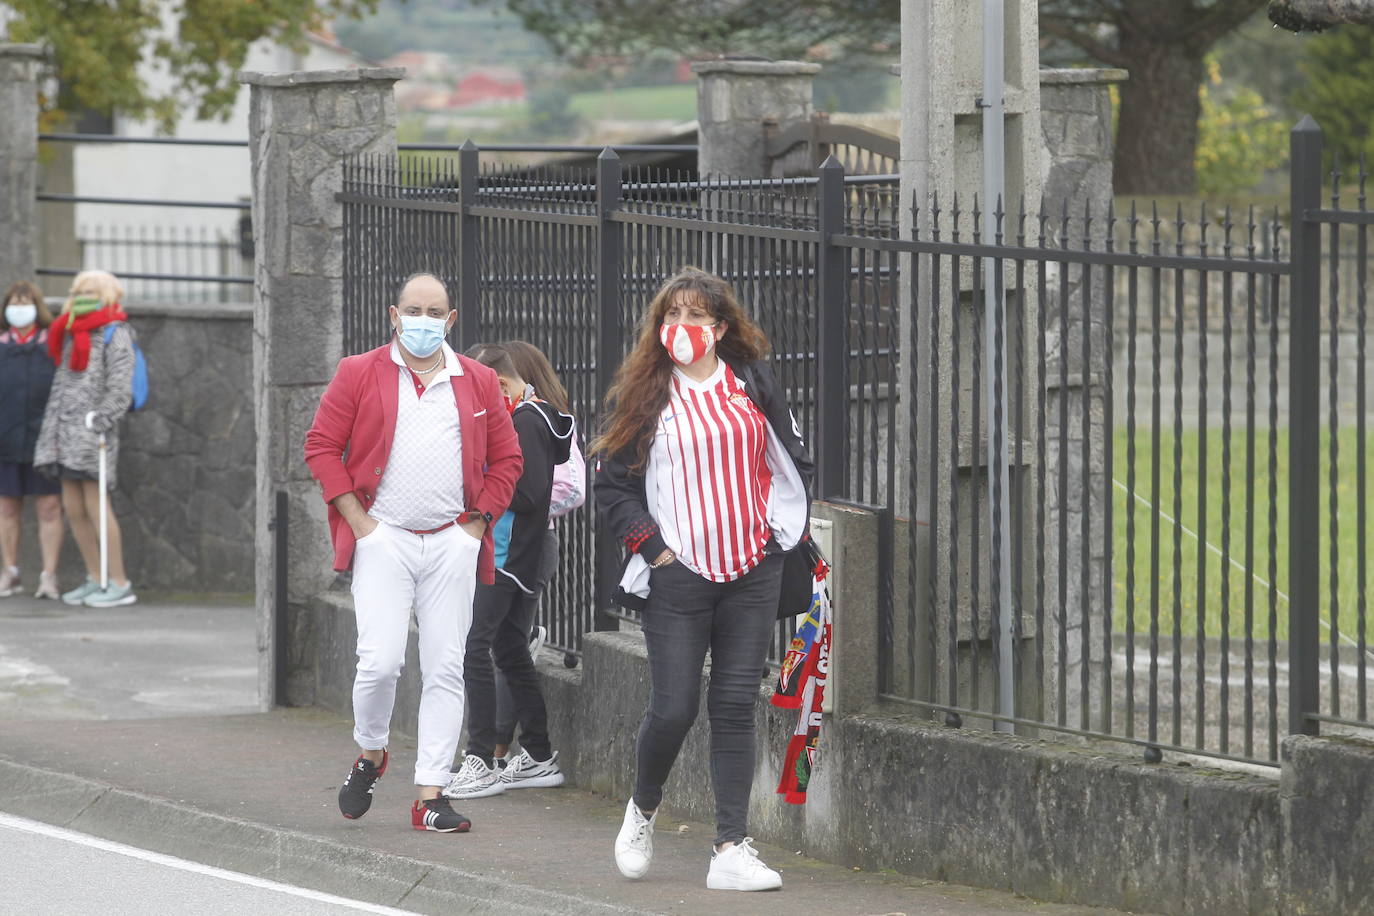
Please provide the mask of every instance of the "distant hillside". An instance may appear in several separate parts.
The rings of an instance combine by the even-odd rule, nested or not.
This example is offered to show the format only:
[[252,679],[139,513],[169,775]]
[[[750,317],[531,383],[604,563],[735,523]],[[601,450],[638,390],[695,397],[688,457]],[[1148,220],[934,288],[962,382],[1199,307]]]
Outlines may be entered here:
[[375,14],[362,19],[340,19],[332,23],[340,43],[372,60],[381,60],[405,50],[443,51],[466,64],[502,65],[520,68],[553,60],[554,55],[540,37],[524,29],[519,20],[500,3],[477,3],[472,0],[381,0]]

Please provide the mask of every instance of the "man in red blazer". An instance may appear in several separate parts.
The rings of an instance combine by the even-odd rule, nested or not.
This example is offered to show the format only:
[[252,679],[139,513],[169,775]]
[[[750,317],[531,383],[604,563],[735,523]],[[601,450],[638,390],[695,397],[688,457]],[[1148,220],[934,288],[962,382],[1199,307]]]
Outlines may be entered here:
[[410,812],[414,829],[465,832],[471,825],[439,792],[448,783],[464,716],[464,658],[476,581],[494,582],[494,558],[489,523],[505,511],[522,470],[522,456],[495,372],[454,352],[443,340],[457,318],[441,281],[426,273],[408,278],[389,314],[395,335],[388,345],[341,360],[305,440],[305,459],[327,502],[335,570],[351,569],[358,638],[354,690],[355,740],[362,750],[339,793],[340,810],[346,818],[360,818],[370,807],[374,783],[387,770],[389,730],[396,684],[404,659],[412,609],[418,623],[422,680],[415,779],[419,795]]

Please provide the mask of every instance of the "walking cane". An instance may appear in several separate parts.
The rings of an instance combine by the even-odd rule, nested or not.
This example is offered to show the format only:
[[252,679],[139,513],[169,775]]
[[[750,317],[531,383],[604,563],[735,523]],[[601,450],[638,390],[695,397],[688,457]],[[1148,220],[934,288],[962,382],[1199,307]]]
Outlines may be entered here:
[[[101,431],[99,435],[98,459],[99,513],[100,583],[102,591],[108,589],[108,520],[106,483],[107,477],[107,442],[105,433]],[[86,415],[85,424],[88,429],[93,429],[94,410]]]

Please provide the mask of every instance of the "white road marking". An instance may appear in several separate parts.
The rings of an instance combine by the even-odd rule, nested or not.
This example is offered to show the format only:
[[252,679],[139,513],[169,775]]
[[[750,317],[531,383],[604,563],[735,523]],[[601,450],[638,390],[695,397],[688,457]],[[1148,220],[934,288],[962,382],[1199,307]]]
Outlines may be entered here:
[[363,912],[391,916],[412,916],[407,911],[350,899],[202,864],[87,835],[39,822],[0,813],[0,826],[43,836],[144,861],[166,867]]

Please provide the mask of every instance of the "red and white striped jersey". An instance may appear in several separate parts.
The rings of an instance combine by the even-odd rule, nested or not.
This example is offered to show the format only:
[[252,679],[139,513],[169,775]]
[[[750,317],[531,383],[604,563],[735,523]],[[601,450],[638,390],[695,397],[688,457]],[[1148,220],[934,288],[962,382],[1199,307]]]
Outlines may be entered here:
[[728,365],[722,359],[716,372],[704,382],[695,382],[675,368],[669,402],[660,416],[650,454],[646,485],[649,508],[668,546],[687,567],[710,581],[725,582],[739,578],[762,562],[765,547],[773,533],[769,523],[769,503],[774,478],[767,459],[769,432],[767,419],[753,403]]

